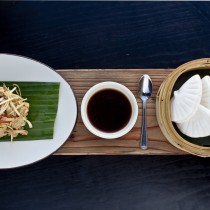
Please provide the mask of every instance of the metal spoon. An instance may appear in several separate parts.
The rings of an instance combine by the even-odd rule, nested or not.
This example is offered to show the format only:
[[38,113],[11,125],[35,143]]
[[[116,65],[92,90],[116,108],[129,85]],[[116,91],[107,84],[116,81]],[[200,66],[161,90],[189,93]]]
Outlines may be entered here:
[[140,145],[141,149],[147,149],[148,139],[147,131],[146,120],[146,104],[147,100],[152,94],[152,82],[149,76],[145,74],[145,75],[142,76],[139,82],[138,91],[139,96],[142,101],[143,105],[142,120],[142,125],[141,134]]

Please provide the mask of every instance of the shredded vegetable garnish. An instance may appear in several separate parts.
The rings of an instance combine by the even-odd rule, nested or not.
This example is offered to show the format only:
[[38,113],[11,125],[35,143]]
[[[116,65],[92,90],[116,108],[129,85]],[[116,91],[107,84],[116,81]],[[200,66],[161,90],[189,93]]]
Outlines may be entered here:
[[33,128],[31,123],[27,118],[27,117],[29,110],[29,103],[25,101],[28,100],[21,97],[21,92],[19,86],[15,84],[13,89],[11,90],[5,85],[2,86],[4,87],[0,87],[0,138],[4,136],[10,136],[12,142],[13,138],[18,136],[18,134],[23,135],[27,135],[29,131],[25,130],[24,131],[24,127],[27,123],[29,127],[29,128]]

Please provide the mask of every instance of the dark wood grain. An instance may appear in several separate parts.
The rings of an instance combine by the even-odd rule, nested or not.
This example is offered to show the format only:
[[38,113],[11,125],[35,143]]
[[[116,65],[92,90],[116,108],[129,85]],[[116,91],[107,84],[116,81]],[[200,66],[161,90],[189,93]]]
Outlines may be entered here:
[[209,14],[210,6],[209,2],[117,2],[67,2],[2,2],[0,8],[0,40],[1,52],[13,53],[28,56],[43,62],[57,69],[102,68],[174,68],[187,61],[198,58],[209,57],[210,42],[207,41],[210,35],[209,20],[210,16]]
[[53,156],[39,163],[20,169],[0,171],[0,183],[1,189],[0,194],[1,200],[0,205],[0,209],[19,210],[25,209],[29,210],[40,209],[58,210],[79,209],[96,209],[105,210],[109,209],[118,210],[125,210],[130,209],[134,210],[145,209],[150,209],[161,210],[165,209],[180,210],[208,210],[210,202],[209,197],[210,183],[210,168],[209,159],[202,159],[197,157],[187,156],[84,156]]
[[[42,62],[56,69],[119,68],[123,69],[140,68],[174,68],[187,61],[198,58],[209,57],[210,53],[210,44],[209,40],[210,32],[210,2],[159,2],[63,2],[11,2],[0,2],[0,52],[16,54],[27,56]],[[148,210],[161,210],[165,209],[176,210],[208,210],[210,205],[210,159],[202,159],[188,155],[182,156],[66,156],[56,155],[48,158],[38,163],[22,168],[4,171],[0,171],[0,210],[49,210],[137,210],[141,209]]]

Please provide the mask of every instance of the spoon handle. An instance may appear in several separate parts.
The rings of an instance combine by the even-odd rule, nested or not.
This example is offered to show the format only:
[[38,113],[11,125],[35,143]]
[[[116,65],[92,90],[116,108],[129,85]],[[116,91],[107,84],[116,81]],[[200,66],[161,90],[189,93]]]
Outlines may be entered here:
[[146,118],[146,100],[143,100],[143,106],[142,119],[142,123],[141,136],[140,145],[141,149],[147,149],[148,138],[147,133]]

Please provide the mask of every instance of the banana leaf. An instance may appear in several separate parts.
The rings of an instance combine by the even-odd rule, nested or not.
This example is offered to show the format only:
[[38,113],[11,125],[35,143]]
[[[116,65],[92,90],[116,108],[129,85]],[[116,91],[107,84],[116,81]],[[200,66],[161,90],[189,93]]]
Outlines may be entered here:
[[[13,84],[17,84],[20,88],[22,97],[27,98],[27,102],[30,104],[29,113],[27,117],[32,124],[34,128],[29,128],[27,123],[24,129],[28,131],[28,135],[24,136],[19,134],[18,136],[13,139],[13,141],[30,140],[53,139],[54,125],[57,113],[58,105],[59,91],[60,83],[56,82],[2,82],[1,86],[4,84],[11,89],[14,87]],[[2,138],[1,137],[0,141],[9,141],[11,140],[9,136],[6,136]]]
[[[195,70],[183,73],[177,80],[173,88],[173,89],[172,93],[180,88],[189,78],[196,74],[200,75],[201,79],[202,78],[207,75],[210,75],[210,69],[199,69],[199,71],[197,70]],[[210,147],[210,136],[198,138],[192,138],[181,133],[179,129],[178,128],[174,122],[173,125],[176,130],[179,134],[181,136],[186,140],[192,143],[197,145],[202,146]],[[173,94],[171,96],[172,98]]]

